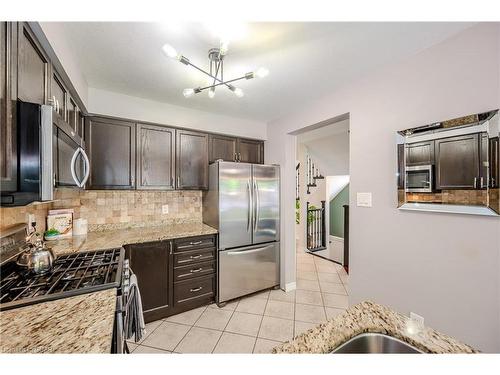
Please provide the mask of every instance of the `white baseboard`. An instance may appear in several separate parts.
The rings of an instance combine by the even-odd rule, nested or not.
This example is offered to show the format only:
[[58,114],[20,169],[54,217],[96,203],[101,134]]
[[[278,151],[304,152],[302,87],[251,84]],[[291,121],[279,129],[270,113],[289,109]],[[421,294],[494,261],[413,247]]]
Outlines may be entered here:
[[285,292],[289,292],[295,290],[296,290],[296,282],[293,282],[285,284],[285,289],[284,287]]

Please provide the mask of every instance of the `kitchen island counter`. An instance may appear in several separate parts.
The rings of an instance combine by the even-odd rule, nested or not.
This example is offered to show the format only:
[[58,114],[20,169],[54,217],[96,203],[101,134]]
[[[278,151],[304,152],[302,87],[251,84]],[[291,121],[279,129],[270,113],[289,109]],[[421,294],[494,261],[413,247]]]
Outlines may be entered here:
[[116,288],[98,292],[80,295],[32,305],[0,312],[0,353],[110,353],[111,349],[116,300]]
[[429,327],[421,327],[409,318],[386,307],[375,303],[366,301],[351,307],[343,313],[318,326],[275,348],[273,353],[330,353],[336,348],[350,339],[362,333],[381,333],[397,338],[415,347],[425,353],[477,353],[475,349]]

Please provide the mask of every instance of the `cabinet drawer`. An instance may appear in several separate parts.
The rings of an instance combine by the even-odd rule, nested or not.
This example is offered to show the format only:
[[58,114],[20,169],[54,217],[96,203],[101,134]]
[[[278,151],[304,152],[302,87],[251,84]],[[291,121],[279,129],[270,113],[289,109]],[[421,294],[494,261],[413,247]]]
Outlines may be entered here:
[[174,269],[174,280],[175,282],[197,277],[208,275],[215,273],[215,262],[205,262],[203,263],[198,263],[191,265],[180,267]]
[[215,260],[215,249],[201,249],[186,251],[179,253],[174,253],[174,267],[185,266],[190,265],[195,263],[211,261]]
[[174,283],[174,305],[189,303],[197,299],[209,299],[213,298],[214,294],[215,275],[214,274],[207,276],[199,277],[187,280]]
[[195,249],[199,249],[204,248],[211,247],[215,248],[215,236],[205,236],[203,237],[194,237],[178,239],[174,239],[174,252],[178,252],[187,251]]

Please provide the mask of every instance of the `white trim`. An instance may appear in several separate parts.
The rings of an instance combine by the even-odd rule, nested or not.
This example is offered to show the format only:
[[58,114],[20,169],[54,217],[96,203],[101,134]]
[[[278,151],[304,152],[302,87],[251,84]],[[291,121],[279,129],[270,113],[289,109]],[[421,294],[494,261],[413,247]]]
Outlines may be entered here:
[[296,290],[296,282],[293,282],[285,284],[284,290],[285,292],[289,292],[295,290]]
[[333,236],[335,235],[331,235],[329,236],[330,240],[331,241],[344,242],[344,238],[343,237]]
[[397,209],[403,210],[418,211],[437,212],[446,213],[469,214],[473,215],[496,216],[500,216],[490,208],[483,206],[455,205],[447,204],[414,203],[406,203],[401,206]]

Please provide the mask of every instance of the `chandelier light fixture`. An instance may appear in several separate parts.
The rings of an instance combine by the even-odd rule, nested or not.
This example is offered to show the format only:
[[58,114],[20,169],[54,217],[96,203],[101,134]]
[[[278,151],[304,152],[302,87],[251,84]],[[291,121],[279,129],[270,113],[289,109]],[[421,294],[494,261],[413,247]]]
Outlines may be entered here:
[[210,81],[208,85],[203,87],[189,88],[184,89],[183,92],[184,97],[188,98],[208,89],[208,97],[213,99],[217,87],[224,86],[234,93],[239,98],[243,97],[244,93],[242,89],[234,86],[233,83],[244,79],[262,78],[268,75],[269,73],[268,69],[262,67],[253,72],[250,72],[240,77],[232,79],[224,80],[224,58],[226,57],[228,50],[228,42],[221,40],[219,48],[213,48],[208,51],[209,67],[208,72],[192,63],[188,58],[178,53],[175,48],[168,44],[165,44],[162,48],[163,53],[168,57],[177,60],[185,65],[190,66],[207,75]]

